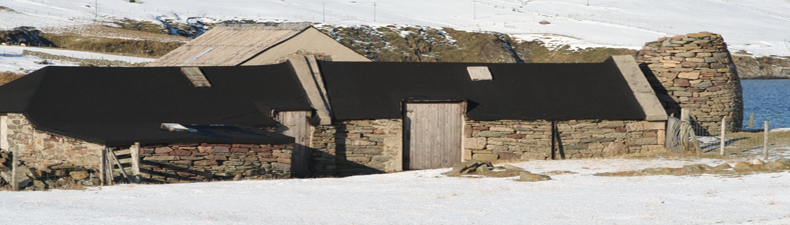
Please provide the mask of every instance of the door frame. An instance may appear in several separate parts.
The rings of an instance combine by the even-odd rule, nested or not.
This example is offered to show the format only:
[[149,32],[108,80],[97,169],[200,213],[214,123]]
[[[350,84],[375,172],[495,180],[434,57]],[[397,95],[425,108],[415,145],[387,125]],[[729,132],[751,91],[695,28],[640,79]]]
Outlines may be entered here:
[[459,131],[460,140],[458,152],[458,162],[462,162],[464,153],[464,129],[466,122],[467,102],[464,100],[409,100],[405,100],[401,102],[402,123],[402,166],[403,170],[413,170],[410,165],[411,149],[410,137],[411,130],[409,126],[410,122],[406,122],[409,120],[406,104],[410,104],[460,104],[461,109],[460,116]]

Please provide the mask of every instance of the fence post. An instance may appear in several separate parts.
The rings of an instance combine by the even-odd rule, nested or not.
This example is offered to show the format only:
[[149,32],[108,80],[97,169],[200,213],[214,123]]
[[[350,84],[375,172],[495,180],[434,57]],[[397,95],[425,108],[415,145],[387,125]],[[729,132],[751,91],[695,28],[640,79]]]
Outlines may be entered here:
[[763,150],[764,156],[764,160],[768,161],[768,152],[769,134],[769,121],[766,120],[764,123],[764,146]]
[[753,126],[754,114],[752,113],[751,112],[749,122],[749,126],[747,127],[752,128],[753,128]]
[[726,116],[722,118],[721,127],[720,147],[720,155],[724,156],[725,141],[726,123]]
[[19,179],[17,173],[18,173],[19,155],[19,146],[15,146],[13,149],[12,164],[12,178],[11,176],[12,190],[15,191],[19,191]]

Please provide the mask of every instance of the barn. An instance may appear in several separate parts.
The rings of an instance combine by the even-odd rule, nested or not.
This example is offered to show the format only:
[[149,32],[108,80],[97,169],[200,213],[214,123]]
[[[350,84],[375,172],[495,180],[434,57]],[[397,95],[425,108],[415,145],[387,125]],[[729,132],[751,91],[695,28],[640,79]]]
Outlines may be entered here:
[[92,169],[111,180],[126,178],[164,182],[271,177],[341,176],[449,167],[456,162],[473,159],[484,161],[511,160],[596,158],[663,149],[667,116],[634,59],[629,56],[615,56],[602,63],[546,64],[341,62],[318,60],[312,55],[291,55],[285,63],[256,66],[109,68],[82,68],[48,67],[0,87],[0,108],[4,149],[17,149],[25,164],[44,170],[50,166],[68,163]]
[[275,23],[271,24],[218,24],[209,31],[186,44],[172,51],[145,66],[150,67],[177,66],[220,66],[263,65],[281,63],[286,61],[292,55],[313,55],[323,61],[346,61],[367,62],[371,61],[319,31],[309,23]]

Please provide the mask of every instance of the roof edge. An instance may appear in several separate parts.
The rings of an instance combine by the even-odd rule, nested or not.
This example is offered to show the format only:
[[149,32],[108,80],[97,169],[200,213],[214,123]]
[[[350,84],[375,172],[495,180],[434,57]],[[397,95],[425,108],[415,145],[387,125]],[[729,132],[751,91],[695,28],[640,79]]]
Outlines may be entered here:
[[633,57],[629,55],[615,55],[606,60],[608,62],[610,61],[614,63],[620,71],[630,87],[633,93],[643,110],[646,116],[645,120],[650,121],[666,121],[668,117],[663,107],[652,88]]

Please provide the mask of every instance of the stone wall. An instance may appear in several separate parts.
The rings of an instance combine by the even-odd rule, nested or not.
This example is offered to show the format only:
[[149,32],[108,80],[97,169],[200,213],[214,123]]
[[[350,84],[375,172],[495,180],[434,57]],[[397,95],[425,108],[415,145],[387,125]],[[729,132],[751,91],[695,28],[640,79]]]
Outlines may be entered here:
[[78,63],[85,66],[89,65],[103,67],[141,67],[146,65],[148,63],[131,63],[124,61],[113,60],[97,59],[90,59],[78,58],[66,56],[50,54],[42,52],[26,50],[23,50],[22,54],[40,57],[49,60],[56,60],[72,62]]
[[194,144],[147,145],[140,148],[141,166],[141,171],[143,179],[149,182],[160,182],[169,183],[236,179],[283,178],[290,177],[291,159],[293,144],[278,145],[260,144]]
[[380,119],[378,120],[358,120],[337,122],[330,126],[321,126],[316,128],[313,139],[314,157],[314,174],[329,175],[332,171],[335,175],[342,176],[399,171],[403,171],[402,164],[402,119]]
[[[663,149],[665,129],[665,122],[629,121],[570,120],[570,121],[557,121],[557,129],[560,137],[558,142],[566,158],[571,159],[586,158],[609,157],[618,155]],[[499,121],[467,121],[464,131],[464,160],[474,159],[482,161],[547,159],[551,157],[551,141],[552,127],[550,121],[534,121],[503,120]],[[557,158],[561,157],[560,153],[557,153]]]
[[692,122],[696,126],[698,135],[719,134],[722,117],[728,117],[726,121],[728,129],[732,131],[740,129],[742,125],[743,103],[740,79],[723,38],[717,34],[704,32],[700,33],[663,38],[655,42],[650,42],[638,53],[637,61],[646,64],[647,68],[643,68],[668,113],[679,117],[681,108],[689,109]]
[[28,166],[40,170],[48,170],[47,166],[65,163],[70,163],[77,167],[91,169],[98,169],[100,163],[101,151],[104,146],[88,142],[42,131],[36,130],[30,122],[22,114],[8,113],[8,140],[10,149],[18,148],[20,156],[19,160]]

